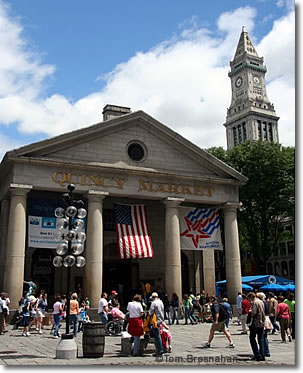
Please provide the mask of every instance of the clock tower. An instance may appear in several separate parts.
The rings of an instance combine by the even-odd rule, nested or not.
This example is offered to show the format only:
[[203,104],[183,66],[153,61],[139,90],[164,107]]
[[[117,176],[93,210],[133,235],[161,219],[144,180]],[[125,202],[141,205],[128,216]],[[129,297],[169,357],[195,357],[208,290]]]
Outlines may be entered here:
[[263,57],[259,57],[255,48],[245,28],[243,27],[234,58],[230,63],[231,70],[228,74],[231,80],[232,95],[231,104],[227,111],[226,121],[224,125],[226,128],[227,144],[227,148],[230,149],[239,144],[249,140],[259,140],[279,143],[278,130],[278,123],[279,117],[276,116],[274,105],[269,101],[266,90],[265,79],[266,67],[263,63]]

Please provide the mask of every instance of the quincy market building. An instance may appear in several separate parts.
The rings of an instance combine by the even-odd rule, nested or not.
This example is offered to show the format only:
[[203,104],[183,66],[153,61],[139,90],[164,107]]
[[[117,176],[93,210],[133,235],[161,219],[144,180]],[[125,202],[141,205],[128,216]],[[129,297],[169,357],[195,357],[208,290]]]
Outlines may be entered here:
[[[35,280],[51,295],[57,292],[63,294],[66,290],[66,268],[54,268],[52,263],[56,246],[55,241],[47,237],[52,226],[53,211],[59,204],[68,184],[73,183],[76,188],[74,193],[85,202],[88,213],[86,224],[87,237],[85,250],[86,266],[82,268],[72,267],[72,286],[81,285],[84,293],[91,301],[93,307],[97,306],[101,291],[117,290],[122,293],[125,301],[129,301],[132,290],[139,288],[140,281],[150,281],[154,289],[162,288],[170,297],[174,291],[180,296],[190,289],[198,292],[203,288],[210,294],[215,293],[215,269],[214,250],[180,250],[179,206],[216,207],[224,212],[224,233],[227,287],[227,294],[234,304],[237,292],[241,290],[241,268],[238,236],[237,211],[239,204],[238,188],[248,180],[242,175],[142,111],[131,112],[129,108],[111,105],[106,105],[103,111],[103,121],[90,127],[74,131],[7,152],[0,165],[0,199],[1,203],[0,228],[0,289],[9,293],[12,308],[17,308],[17,303],[22,294],[23,281]],[[147,209],[148,222],[154,253],[152,258],[119,259],[113,212],[113,203],[131,204],[144,204]],[[38,223],[42,216],[46,223],[44,231]]]

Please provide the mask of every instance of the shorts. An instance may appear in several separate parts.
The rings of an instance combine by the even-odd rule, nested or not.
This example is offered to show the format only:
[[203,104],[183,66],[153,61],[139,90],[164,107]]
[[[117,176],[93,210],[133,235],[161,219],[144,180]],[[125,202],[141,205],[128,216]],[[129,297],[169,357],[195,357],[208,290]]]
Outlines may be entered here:
[[28,326],[29,324],[30,316],[24,316],[23,314],[23,319],[22,323],[24,327]]
[[38,318],[42,317],[45,317],[45,311],[40,310],[42,309],[37,309],[36,313],[36,317],[40,317]]
[[218,323],[213,322],[211,329],[213,331],[224,332],[225,328],[226,330],[225,321],[218,321]]

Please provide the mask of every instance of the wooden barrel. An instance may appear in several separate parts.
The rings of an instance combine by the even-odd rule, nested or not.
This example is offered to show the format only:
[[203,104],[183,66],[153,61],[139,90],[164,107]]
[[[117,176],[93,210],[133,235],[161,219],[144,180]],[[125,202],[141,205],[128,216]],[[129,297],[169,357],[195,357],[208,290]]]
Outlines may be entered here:
[[104,352],[105,340],[105,334],[104,325],[100,322],[92,322],[84,324],[83,333],[82,343],[83,353],[83,357],[92,358],[103,357]]

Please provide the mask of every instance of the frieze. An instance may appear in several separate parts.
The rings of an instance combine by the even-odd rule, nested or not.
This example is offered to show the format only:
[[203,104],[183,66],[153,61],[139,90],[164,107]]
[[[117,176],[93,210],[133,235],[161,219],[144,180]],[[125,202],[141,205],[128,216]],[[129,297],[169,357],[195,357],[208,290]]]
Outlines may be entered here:
[[[137,192],[157,193],[180,195],[188,195],[195,196],[212,197],[214,191],[214,187],[209,185],[195,185],[180,183],[167,183],[157,182],[150,180],[137,179]],[[62,186],[66,186],[71,183],[82,186],[97,186],[108,189],[114,188],[117,189],[122,190],[126,188],[128,179],[115,176],[104,176],[96,175],[78,174],[67,172],[55,171],[52,175],[52,181]]]

